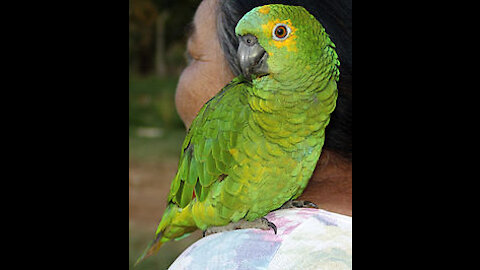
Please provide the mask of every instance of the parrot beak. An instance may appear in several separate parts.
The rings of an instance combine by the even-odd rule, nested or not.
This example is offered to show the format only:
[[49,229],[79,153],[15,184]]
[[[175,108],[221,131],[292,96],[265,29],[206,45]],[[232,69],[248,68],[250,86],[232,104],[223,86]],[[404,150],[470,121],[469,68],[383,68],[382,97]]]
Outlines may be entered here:
[[268,55],[264,49],[260,45],[256,37],[250,34],[248,34],[243,36],[239,36],[239,45],[237,55],[243,75],[248,79],[251,79],[251,76],[259,77],[268,74],[268,68],[267,61]]

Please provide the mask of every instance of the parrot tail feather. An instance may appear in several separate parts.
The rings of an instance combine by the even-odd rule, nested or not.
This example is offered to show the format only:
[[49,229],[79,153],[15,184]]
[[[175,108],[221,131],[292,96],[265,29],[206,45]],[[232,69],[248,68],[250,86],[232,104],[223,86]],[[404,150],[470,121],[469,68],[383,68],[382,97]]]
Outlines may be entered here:
[[134,265],[134,267],[135,267],[144,260],[154,254],[159,250],[163,243],[164,242],[160,241],[162,237],[162,232],[159,232],[157,236],[148,246],[137,260]]

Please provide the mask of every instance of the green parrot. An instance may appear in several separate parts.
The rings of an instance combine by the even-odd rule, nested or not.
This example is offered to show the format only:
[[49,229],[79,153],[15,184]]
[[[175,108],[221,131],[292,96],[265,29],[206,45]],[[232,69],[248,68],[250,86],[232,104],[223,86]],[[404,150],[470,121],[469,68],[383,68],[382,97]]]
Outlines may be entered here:
[[136,263],[155,253],[163,243],[183,236],[198,229],[205,230],[238,222],[257,224],[264,229],[276,226],[262,218],[269,212],[300,196],[307,184],[320,156],[325,136],[325,130],[336,104],[339,73],[339,62],[334,44],[319,21],[303,7],[274,4],[254,8],[242,17],[234,30],[239,38],[238,59],[243,73],[234,79],[204,105],[193,122],[183,143],[177,174],[171,184],[167,207],[160,222],[154,239]]

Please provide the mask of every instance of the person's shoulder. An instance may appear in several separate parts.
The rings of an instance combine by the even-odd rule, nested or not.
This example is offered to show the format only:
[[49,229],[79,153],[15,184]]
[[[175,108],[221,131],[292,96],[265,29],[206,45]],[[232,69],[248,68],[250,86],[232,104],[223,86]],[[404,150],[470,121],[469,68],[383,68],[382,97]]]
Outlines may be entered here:
[[192,245],[179,256],[169,269],[301,269],[311,269],[337,267],[334,269],[351,269],[352,229],[352,218],[350,217],[318,209],[292,209],[278,210],[270,213],[265,217],[277,226],[277,234],[274,234],[273,230],[267,231],[256,229],[244,229],[214,234],[201,239]]
[[[316,209],[295,209],[293,214],[294,226],[289,233],[284,236],[282,243],[266,269],[351,269],[352,265],[352,217]],[[290,213],[274,212],[274,214],[279,216],[286,215],[285,218],[291,217]]]

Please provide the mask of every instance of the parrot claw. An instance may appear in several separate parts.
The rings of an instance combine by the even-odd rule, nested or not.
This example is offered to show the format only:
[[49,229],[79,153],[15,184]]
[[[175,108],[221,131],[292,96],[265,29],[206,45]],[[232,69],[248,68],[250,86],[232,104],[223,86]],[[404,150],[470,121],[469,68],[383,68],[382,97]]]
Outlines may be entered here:
[[269,221],[265,218],[263,216],[262,220],[263,218],[264,222],[267,222],[267,225],[274,230],[274,233],[277,234],[277,228],[275,224]]
[[267,230],[273,229],[275,234],[277,234],[277,228],[275,224],[269,221],[265,218],[263,217],[253,221],[239,220],[241,221],[231,223],[225,226],[216,226],[210,227],[206,230],[202,232],[204,237],[215,233],[229,231],[239,229],[243,229],[254,228],[258,229]]
[[279,209],[300,208],[313,208],[317,209],[319,208],[315,203],[308,201],[299,200],[295,201],[293,200],[289,200],[291,201],[288,201],[281,207]]

